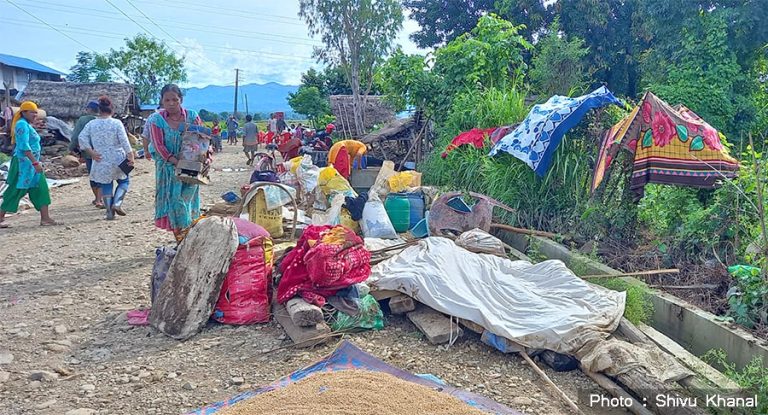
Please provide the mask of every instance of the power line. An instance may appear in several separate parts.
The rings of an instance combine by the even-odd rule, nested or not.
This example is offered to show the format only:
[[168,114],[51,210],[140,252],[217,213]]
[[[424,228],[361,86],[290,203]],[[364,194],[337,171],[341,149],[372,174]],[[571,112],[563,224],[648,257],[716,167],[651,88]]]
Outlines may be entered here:
[[[299,62],[315,63],[317,61],[310,57],[302,56],[288,55],[276,53],[259,51],[247,49],[216,45],[204,44],[200,44],[200,46],[210,48],[205,52],[226,56],[230,55],[219,51],[219,49],[243,52],[256,57],[272,57],[289,59]],[[112,32],[93,30],[94,29],[72,26],[58,26],[63,27],[60,31],[53,26],[46,24],[51,29],[62,32],[68,32],[97,37],[117,39],[121,40],[125,38],[124,34]],[[4,19],[6,21],[16,22],[24,24],[35,23],[26,20]]]
[[[54,27],[42,19],[29,12],[21,7],[10,0],[5,0],[10,4],[24,13],[28,15],[38,21],[44,25],[57,32],[63,36],[71,40],[81,46],[95,53],[99,53],[93,49],[74,38],[70,36],[62,31]],[[111,71],[120,79],[122,79],[127,82],[125,78],[113,69]]]
[[[198,7],[190,7],[190,3],[170,0],[165,0],[162,2],[156,2],[152,0],[141,0],[139,1],[150,2],[156,5],[163,7],[176,9],[178,7],[166,4],[169,3],[173,3],[182,6],[186,9],[204,12],[211,11],[215,12],[219,15],[244,18],[253,20],[262,21],[259,17],[255,17],[244,14],[229,12],[224,12],[219,8],[211,7],[198,4],[192,4]],[[283,16],[259,12],[258,15],[263,16],[287,20],[283,23],[306,27],[304,23],[297,22],[298,17]]]
[[[235,33],[230,33],[205,29],[200,29],[199,26],[181,23],[175,20],[160,18],[154,18],[158,21],[177,23],[175,25],[171,24],[166,24],[166,26],[199,33],[205,33],[218,34],[247,39],[253,39],[271,41],[276,40],[257,36],[243,36],[242,33],[246,33],[276,38],[282,42],[291,44],[312,46],[317,45],[323,45],[320,41],[310,38],[286,35],[236,29],[218,28],[217,29]],[[114,14],[106,11],[90,8],[75,7],[66,5],[42,1],[38,1],[33,4],[27,5],[31,7],[38,6],[41,4],[57,6],[61,8],[47,7],[46,10],[57,11],[64,13],[73,14],[80,16],[90,16],[122,21],[123,19],[114,16]],[[284,39],[298,40],[302,42],[292,42]],[[86,13],[83,11],[89,11],[94,13]]]

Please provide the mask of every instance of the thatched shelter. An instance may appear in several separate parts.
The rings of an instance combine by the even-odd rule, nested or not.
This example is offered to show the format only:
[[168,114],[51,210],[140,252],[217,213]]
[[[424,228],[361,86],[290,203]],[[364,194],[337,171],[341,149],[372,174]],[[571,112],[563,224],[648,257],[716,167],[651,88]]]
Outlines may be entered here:
[[139,114],[139,103],[132,85],[121,83],[82,83],[39,81],[30,81],[22,93],[21,100],[29,100],[33,101],[50,115],[66,121],[74,120],[83,114],[83,110],[86,104],[102,95],[106,95],[112,100],[115,112],[118,117],[134,114]]
[[395,112],[393,108],[384,101],[383,97],[370,95],[363,97],[364,108],[363,117],[365,131],[357,131],[355,127],[354,121],[353,100],[351,95],[335,95],[330,97],[331,110],[336,119],[335,124],[337,128],[337,133],[347,137],[358,138],[364,135],[376,125],[380,125],[389,121],[395,118]]

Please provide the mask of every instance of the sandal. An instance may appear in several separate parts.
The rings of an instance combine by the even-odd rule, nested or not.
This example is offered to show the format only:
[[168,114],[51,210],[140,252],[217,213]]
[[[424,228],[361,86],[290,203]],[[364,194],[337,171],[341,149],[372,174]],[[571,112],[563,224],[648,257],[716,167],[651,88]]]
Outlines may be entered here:
[[41,222],[40,225],[41,226],[59,226],[63,224],[54,220],[50,220],[52,221]]

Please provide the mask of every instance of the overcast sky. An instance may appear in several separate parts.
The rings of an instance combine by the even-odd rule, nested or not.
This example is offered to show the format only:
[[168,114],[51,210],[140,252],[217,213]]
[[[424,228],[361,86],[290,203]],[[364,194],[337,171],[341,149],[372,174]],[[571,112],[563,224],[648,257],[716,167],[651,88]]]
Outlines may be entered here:
[[[0,26],[0,53],[29,58],[66,73],[74,63],[77,52],[82,50],[104,52],[122,47],[125,37],[132,37],[138,33],[145,33],[165,41],[176,53],[187,57],[186,65],[190,80],[185,86],[228,85],[234,83],[234,68],[241,68],[241,83],[256,83],[277,82],[285,84],[299,84],[301,73],[312,67],[322,67],[311,58],[312,46],[319,43],[308,35],[306,26],[297,15],[299,9],[298,0],[232,0],[226,1],[190,0],[0,0],[0,16],[3,22]],[[407,53],[423,53],[408,39],[408,35],[418,29],[418,23],[407,19],[397,41]],[[45,24],[53,26],[58,32]]]

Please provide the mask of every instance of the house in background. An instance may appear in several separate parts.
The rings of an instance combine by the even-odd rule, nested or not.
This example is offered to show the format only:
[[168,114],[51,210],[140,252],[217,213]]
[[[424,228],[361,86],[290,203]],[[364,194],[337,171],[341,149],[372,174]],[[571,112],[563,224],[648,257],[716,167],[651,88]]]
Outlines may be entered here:
[[36,80],[51,81],[63,81],[63,78],[66,74],[36,62],[29,59],[5,54],[0,54],[0,90],[4,90],[7,83],[12,96],[24,89],[30,81]]

